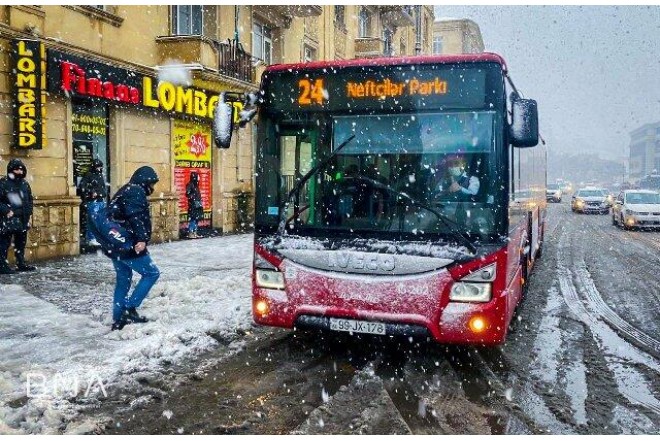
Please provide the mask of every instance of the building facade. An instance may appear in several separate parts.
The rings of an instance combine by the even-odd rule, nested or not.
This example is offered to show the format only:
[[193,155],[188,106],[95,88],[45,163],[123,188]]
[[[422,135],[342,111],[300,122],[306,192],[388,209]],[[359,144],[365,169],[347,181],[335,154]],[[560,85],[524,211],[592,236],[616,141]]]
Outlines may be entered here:
[[253,131],[250,125],[235,132],[230,149],[216,149],[212,140],[212,115],[220,92],[239,94],[257,89],[260,75],[267,64],[382,56],[427,54],[431,53],[433,8],[429,6],[230,6],[208,5],[92,6],[6,6],[0,10],[0,46],[3,50],[0,65],[0,167],[3,171],[9,159],[17,156],[25,162],[36,203],[28,243],[29,260],[79,254],[84,223],[76,186],[94,158],[101,159],[106,166],[105,174],[111,195],[130,178],[134,170],[146,164],[155,168],[161,178],[150,200],[155,242],[175,240],[188,223],[184,188],[192,171],[199,173],[205,214],[200,226],[230,232],[249,227],[253,192]]
[[630,141],[629,164],[629,180],[636,182],[641,178],[656,171],[660,171],[660,122],[643,125],[630,133],[631,141]]
[[479,25],[470,19],[454,19],[444,18],[434,22],[433,27],[433,46],[432,50],[434,54],[450,54],[473,53],[480,53],[484,51],[484,44]]

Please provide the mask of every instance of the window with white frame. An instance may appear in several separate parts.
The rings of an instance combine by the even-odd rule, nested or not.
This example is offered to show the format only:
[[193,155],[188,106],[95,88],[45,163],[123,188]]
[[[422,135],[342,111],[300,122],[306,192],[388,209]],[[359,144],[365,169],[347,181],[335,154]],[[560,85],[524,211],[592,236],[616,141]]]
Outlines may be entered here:
[[435,35],[433,39],[433,54],[442,54],[443,52],[443,40],[442,36]]
[[394,48],[392,42],[393,37],[393,33],[390,29],[384,28],[383,31],[384,51],[384,55],[388,56],[392,56],[394,51]]
[[172,35],[202,35],[203,29],[203,5],[174,5],[172,8]]
[[343,5],[338,5],[334,7],[335,17],[335,26],[343,30],[345,30],[345,6]]
[[268,27],[256,21],[253,24],[252,46],[253,44],[252,53],[253,56],[264,61],[267,65],[272,63],[272,30]]
[[303,55],[303,61],[306,62],[310,62],[316,60],[316,51],[313,47],[306,45],[304,46]]
[[366,7],[360,7],[358,18],[358,37],[369,37],[371,25],[371,15]]

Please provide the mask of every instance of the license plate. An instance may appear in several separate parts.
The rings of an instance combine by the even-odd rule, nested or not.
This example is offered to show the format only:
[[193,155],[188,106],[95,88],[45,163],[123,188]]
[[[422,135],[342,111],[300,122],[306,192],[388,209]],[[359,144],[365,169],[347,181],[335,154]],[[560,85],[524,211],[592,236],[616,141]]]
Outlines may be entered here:
[[339,331],[371,334],[384,335],[386,334],[385,324],[376,322],[359,321],[355,320],[330,318],[330,330]]

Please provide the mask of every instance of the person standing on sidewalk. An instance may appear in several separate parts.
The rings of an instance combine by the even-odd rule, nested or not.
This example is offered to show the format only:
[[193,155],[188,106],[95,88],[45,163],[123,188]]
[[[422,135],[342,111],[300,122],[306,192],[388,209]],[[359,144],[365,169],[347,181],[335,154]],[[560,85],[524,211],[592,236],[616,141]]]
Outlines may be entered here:
[[[96,159],[92,162],[92,166],[79,183],[78,191],[82,201],[81,212],[89,225],[89,217],[99,210],[105,207],[108,192],[103,174],[104,163],[100,160]],[[94,237],[92,233],[91,228],[87,227],[85,235],[86,241],[88,245],[99,246],[98,242]]]
[[203,216],[203,206],[201,194],[199,187],[199,175],[195,172],[191,172],[190,176],[190,180],[186,187],[186,195],[188,202],[188,216],[189,220],[188,237],[194,239],[201,237],[197,234],[198,222]]
[[[112,330],[119,330],[129,323],[144,323],[148,320],[137,313],[137,309],[142,303],[160,276],[160,272],[152,260],[147,249],[151,237],[152,229],[148,198],[154,191],[154,187],[159,179],[154,169],[148,165],[136,169],[129,182],[119,189],[110,202],[108,208],[108,214],[115,221],[123,225],[133,239],[134,246],[130,251],[120,256],[110,253],[105,253],[111,258],[116,274],[116,284],[114,292],[113,309],[113,321]],[[128,296],[134,271],[142,275],[132,294]]]
[[9,265],[7,260],[8,252],[13,237],[14,247],[14,253],[18,271],[34,271],[35,267],[25,262],[25,249],[27,242],[27,236],[33,209],[33,199],[30,184],[26,181],[27,169],[21,160],[13,159],[8,162],[7,176],[0,178],[0,274],[12,274],[16,272]]

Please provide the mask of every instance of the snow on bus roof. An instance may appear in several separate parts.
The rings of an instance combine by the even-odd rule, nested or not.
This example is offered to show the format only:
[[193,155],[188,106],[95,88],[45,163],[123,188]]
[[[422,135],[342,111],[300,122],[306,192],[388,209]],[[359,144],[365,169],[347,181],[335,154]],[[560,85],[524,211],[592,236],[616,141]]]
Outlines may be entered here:
[[393,57],[341,60],[331,60],[317,61],[305,63],[279,64],[271,65],[266,68],[266,72],[271,72],[287,70],[329,68],[337,68],[353,66],[377,66],[407,64],[440,64],[459,63],[482,62],[494,62],[500,64],[506,73],[507,69],[505,60],[499,55],[495,53],[485,52],[484,53],[470,54],[434,55]]

